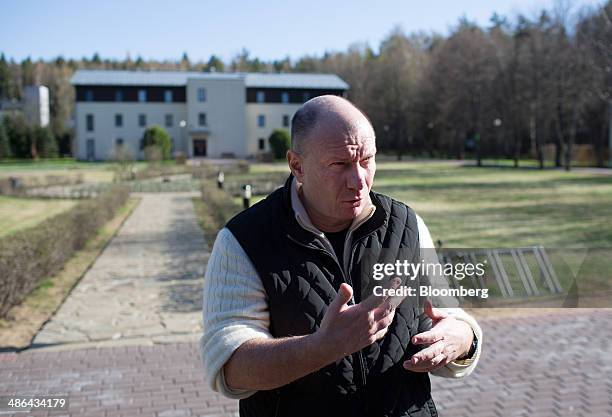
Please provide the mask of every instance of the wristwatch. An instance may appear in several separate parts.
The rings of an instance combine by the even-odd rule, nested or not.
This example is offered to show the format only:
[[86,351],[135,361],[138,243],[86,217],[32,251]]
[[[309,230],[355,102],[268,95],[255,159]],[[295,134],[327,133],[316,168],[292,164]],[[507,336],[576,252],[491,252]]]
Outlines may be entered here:
[[457,360],[465,360],[473,358],[474,354],[475,354],[478,347],[478,340],[476,335],[473,331],[473,339],[469,350],[467,354],[466,354],[461,357],[457,358]]

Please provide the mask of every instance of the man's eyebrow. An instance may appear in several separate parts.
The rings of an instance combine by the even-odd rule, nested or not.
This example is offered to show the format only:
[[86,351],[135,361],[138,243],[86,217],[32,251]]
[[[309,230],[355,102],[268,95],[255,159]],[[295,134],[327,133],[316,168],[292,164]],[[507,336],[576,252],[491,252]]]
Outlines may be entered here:
[[[345,154],[341,155],[337,154],[328,154],[326,160],[331,161],[337,161],[348,162],[354,160],[350,155]],[[361,160],[369,158],[374,157],[376,153],[376,151],[372,151],[358,158]]]

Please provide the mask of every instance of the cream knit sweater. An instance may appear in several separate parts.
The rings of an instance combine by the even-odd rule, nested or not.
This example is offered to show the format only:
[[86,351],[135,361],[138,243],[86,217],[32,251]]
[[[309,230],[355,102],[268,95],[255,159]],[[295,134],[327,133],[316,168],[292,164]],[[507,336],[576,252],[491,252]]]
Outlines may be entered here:
[[[223,228],[218,234],[206,270],[203,294],[203,335],[200,341],[200,346],[206,382],[213,390],[233,399],[240,399],[253,395],[255,391],[233,389],[226,384],[223,371],[223,367],[237,348],[246,341],[256,338],[273,338],[269,330],[269,314],[265,290],[256,270],[237,240],[227,228]],[[480,356],[482,343],[482,331],[476,320],[460,308],[446,308],[442,310],[466,322],[471,326],[479,341],[478,348],[473,358],[463,361],[455,361],[434,371],[434,375],[452,378],[459,378],[469,375],[477,365]],[[299,184],[294,179],[294,186],[292,190],[292,205],[299,223],[305,228],[314,232],[322,233],[312,225],[298,196]],[[417,215],[419,237],[421,248],[434,248],[430,234],[422,219]],[[373,214],[373,205],[369,210],[364,210],[364,215],[353,222],[348,234]],[[438,277],[429,277],[436,281]],[[429,250],[425,253],[434,253]]]

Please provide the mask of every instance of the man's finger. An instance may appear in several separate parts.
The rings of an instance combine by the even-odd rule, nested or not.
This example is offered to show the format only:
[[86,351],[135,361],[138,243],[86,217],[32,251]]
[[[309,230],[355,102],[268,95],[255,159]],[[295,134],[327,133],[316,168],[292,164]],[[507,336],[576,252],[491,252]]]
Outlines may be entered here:
[[416,345],[425,344],[432,344],[440,340],[444,340],[444,335],[437,329],[434,328],[430,330],[416,335],[412,339],[412,343]]
[[382,339],[386,334],[388,330],[388,327],[383,327],[385,328],[380,329],[374,336],[375,341]]
[[327,311],[331,310],[335,313],[338,313],[342,311],[352,297],[353,293],[353,290],[351,286],[345,283],[342,283],[339,288],[337,295],[329,306]]
[[443,341],[439,341],[424,349],[417,353],[412,356],[411,361],[414,365],[420,362],[425,362],[429,361],[439,355],[443,353],[445,348],[445,344]]
[[[377,296],[373,294],[367,298],[360,303],[360,306],[368,311],[372,310],[376,308],[389,298],[388,296]],[[401,279],[396,277],[383,284],[383,289],[388,289],[392,288],[394,289],[398,288],[401,283]]]
[[435,321],[438,321],[447,317],[448,315],[441,310],[437,308],[434,308],[432,303],[431,300],[426,300],[425,303],[424,308],[425,314]]
[[443,354],[441,354],[427,361],[416,363],[418,364],[413,364],[410,360],[403,363],[403,367],[407,370],[414,372],[430,372],[434,370],[442,365],[446,359],[446,356]]
[[387,298],[382,304],[375,308],[374,313],[374,320],[378,322],[378,321],[383,319],[388,316],[394,313],[395,308],[392,304],[390,298]]

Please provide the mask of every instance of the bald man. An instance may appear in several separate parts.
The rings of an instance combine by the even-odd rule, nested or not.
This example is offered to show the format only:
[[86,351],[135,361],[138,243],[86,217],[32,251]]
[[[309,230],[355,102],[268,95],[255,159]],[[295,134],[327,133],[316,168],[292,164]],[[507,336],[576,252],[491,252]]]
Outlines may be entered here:
[[[376,169],[376,144],[374,130],[366,116],[347,100],[334,96],[321,96],[304,103],[292,119],[292,149],[286,154],[291,173],[284,186],[257,204],[234,217],[218,234],[208,264],[205,278],[203,311],[204,325],[201,349],[207,381],[212,389],[228,397],[240,399],[240,416],[437,416],[430,392],[429,374],[458,378],[471,374],[478,361],[482,332],[475,320],[460,309],[437,310],[427,301],[423,309],[415,299],[407,298],[398,305],[391,298],[367,294],[367,275],[373,262],[396,257],[418,264],[423,258],[423,249],[434,247],[424,222],[405,204],[371,191]],[[398,281],[390,281],[387,286],[397,287]]]

